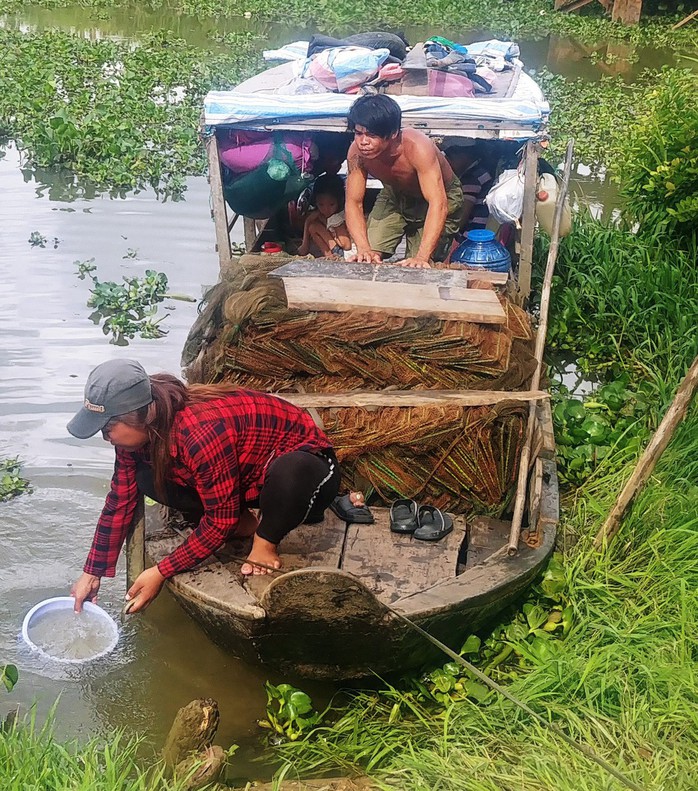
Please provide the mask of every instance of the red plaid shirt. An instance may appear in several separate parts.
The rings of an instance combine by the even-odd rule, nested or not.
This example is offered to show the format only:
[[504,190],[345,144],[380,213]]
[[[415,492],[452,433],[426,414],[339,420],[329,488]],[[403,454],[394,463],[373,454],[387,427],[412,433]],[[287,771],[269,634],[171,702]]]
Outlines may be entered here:
[[[280,455],[297,450],[322,450],[332,447],[326,435],[316,426],[308,412],[272,395],[252,391],[240,390],[220,398],[186,407],[176,415],[170,434],[173,461],[170,478],[174,483],[195,488],[204,506],[204,514],[197,527],[179,547],[157,565],[165,578],[190,569],[220,547],[235,532],[242,506],[258,497],[270,462]],[[114,576],[117,559],[131,523],[137,502],[136,464],[139,459],[149,460],[147,447],[138,451],[127,451],[117,448],[111,488],[102,511],[84,570],[96,576]]]

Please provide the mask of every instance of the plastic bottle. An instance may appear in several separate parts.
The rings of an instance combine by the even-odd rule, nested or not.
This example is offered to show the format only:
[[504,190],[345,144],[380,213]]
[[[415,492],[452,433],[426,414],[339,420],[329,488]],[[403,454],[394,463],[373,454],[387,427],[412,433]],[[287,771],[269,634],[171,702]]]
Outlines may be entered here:
[[[550,235],[552,234],[554,216],[559,190],[557,179],[553,174],[544,173],[539,178],[535,209],[536,217],[541,227]],[[571,212],[568,197],[564,202],[560,226],[560,238],[566,236],[571,232],[572,226]]]
[[495,234],[492,230],[479,229],[468,231],[466,240],[460,244],[451,257],[451,264],[460,264],[467,267],[484,269],[495,272],[509,272],[511,265],[511,258],[507,249],[495,239]]

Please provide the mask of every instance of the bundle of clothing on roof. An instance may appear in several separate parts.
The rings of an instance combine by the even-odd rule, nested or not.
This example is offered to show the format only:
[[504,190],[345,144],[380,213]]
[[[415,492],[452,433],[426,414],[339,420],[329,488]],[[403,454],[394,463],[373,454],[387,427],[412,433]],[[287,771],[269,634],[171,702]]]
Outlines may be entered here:
[[290,60],[295,63],[294,77],[277,91],[282,95],[296,95],[333,92],[353,94],[380,92],[453,97],[468,97],[492,94],[497,73],[512,68],[518,61],[519,47],[512,42],[503,42],[495,39],[466,45],[438,36],[411,47],[403,36],[379,31],[353,35],[341,40],[316,34],[308,42],[297,41],[276,50],[264,51],[265,60]]

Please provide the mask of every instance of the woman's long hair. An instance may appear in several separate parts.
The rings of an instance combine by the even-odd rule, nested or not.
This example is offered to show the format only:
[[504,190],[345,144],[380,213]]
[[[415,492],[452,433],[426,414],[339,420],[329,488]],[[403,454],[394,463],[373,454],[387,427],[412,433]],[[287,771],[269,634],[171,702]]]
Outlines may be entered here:
[[147,406],[119,418],[124,423],[144,428],[148,431],[155,490],[160,497],[165,496],[165,485],[172,463],[172,457],[170,451],[170,433],[177,413],[188,405],[217,399],[234,392],[239,388],[231,384],[194,385],[188,386],[171,374],[161,373],[150,376],[150,381],[153,399],[152,403]]

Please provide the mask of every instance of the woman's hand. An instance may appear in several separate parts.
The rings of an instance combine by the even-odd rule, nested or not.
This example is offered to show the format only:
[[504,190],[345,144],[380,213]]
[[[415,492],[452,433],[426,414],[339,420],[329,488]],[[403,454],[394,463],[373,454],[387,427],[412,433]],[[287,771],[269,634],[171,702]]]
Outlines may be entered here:
[[129,615],[143,610],[157,597],[165,581],[165,577],[160,572],[156,565],[141,573],[136,579],[126,595],[126,599],[129,603],[125,610]]
[[72,586],[70,593],[75,599],[74,609],[77,614],[81,612],[84,601],[91,601],[96,602],[101,581],[100,577],[91,574],[83,573],[77,581]]

